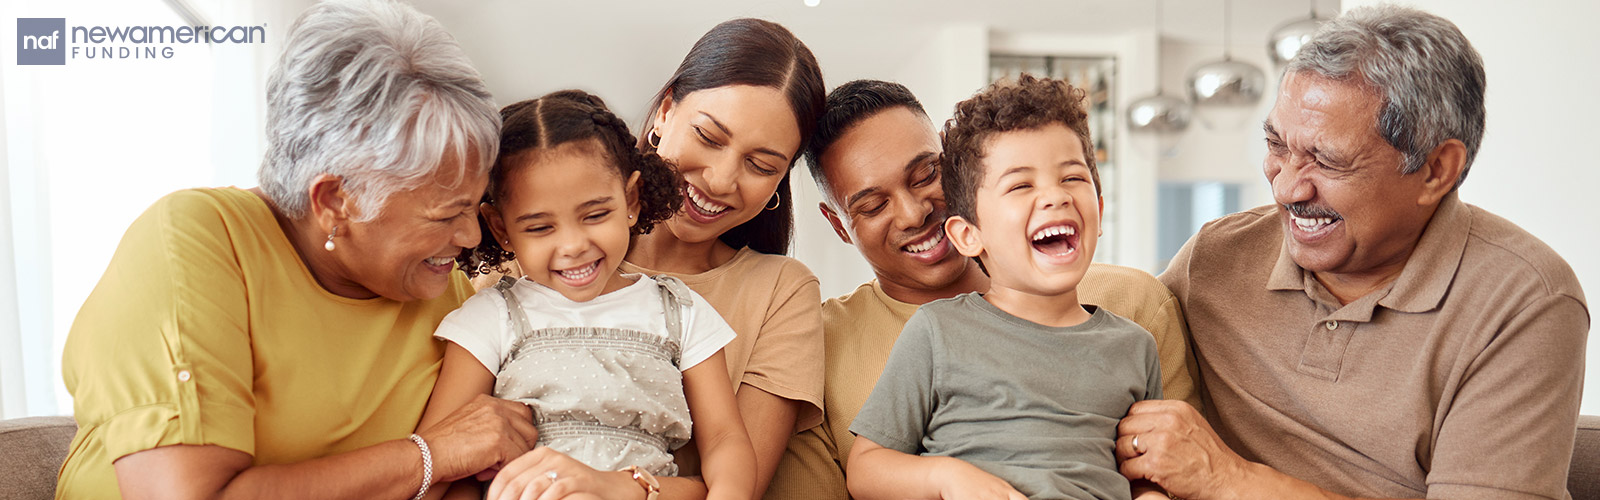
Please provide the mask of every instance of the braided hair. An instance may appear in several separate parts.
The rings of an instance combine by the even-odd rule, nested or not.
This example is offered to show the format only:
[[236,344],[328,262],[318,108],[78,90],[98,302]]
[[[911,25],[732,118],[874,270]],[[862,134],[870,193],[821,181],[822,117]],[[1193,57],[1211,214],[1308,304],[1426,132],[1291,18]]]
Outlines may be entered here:
[[[682,204],[682,179],[673,165],[653,152],[643,153],[635,147],[637,140],[623,121],[610,111],[601,98],[580,90],[562,90],[537,98],[508,105],[501,110],[502,125],[499,154],[490,173],[490,182],[481,202],[493,205],[504,199],[512,174],[526,163],[513,160],[520,154],[535,150],[549,150],[571,142],[595,141],[622,179],[626,179],[636,172],[640,174],[638,189],[640,211],[631,230],[633,235],[646,234],[657,224],[670,218]],[[458,266],[473,276],[499,270],[504,263],[513,260],[515,255],[492,237],[486,237],[474,248],[465,249],[457,258]],[[491,234],[487,220],[480,212],[479,225],[483,235]]]

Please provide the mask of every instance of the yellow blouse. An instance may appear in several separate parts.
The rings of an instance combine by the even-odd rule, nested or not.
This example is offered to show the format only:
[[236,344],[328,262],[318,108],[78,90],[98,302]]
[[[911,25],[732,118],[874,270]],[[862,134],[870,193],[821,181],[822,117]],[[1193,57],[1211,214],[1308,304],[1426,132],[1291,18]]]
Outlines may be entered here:
[[130,226],[104,275],[77,315],[66,342],[63,363],[65,384],[74,397],[78,430],[60,474],[57,498],[119,498],[112,462],[122,456],[156,447],[179,444],[216,445],[249,453],[256,465],[298,462],[404,437],[413,432],[431,392],[442,359],[443,345],[431,336],[440,320],[473,293],[465,276],[457,272],[448,291],[436,299],[401,303],[383,298],[360,300],[341,297],[322,289],[304,265],[264,201],[246,190],[223,188],[178,191],[159,200]]

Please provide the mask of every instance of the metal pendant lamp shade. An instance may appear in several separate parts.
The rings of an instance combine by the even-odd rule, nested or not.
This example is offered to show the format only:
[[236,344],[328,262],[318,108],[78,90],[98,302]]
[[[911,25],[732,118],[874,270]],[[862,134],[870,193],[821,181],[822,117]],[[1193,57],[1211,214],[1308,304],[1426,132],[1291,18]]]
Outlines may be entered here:
[[1208,63],[1194,69],[1188,79],[1188,87],[1191,99],[1196,107],[1225,106],[1241,106],[1255,104],[1265,92],[1266,80],[1264,72],[1259,68],[1250,64],[1231,60],[1230,33],[1231,0],[1224,0],[1224,56],[1222,60]]
[[[1126,113],[1130,132],[1139,133],[1172,133],[1184,131],[1190,124],[1192,108],[1187,100],[1165,95],[1160,91],[1159,62],[1158,60],[1157,83],[1158,91],[1153,95],[1144,97],[1131,102]],[[1162,30],[1161,0],[1156,0],[1157,33],[1158,45]]]
[[1262,70],[1253,65],[1227,59],[1202,65],[1193,71],[1188,80],[1191,97],[1197,106],[1241,106],[1255,104],[1264,93],[1266,84],[1265,74]]
[[1135,132],[1152,132],[1163,133],[1184,131],[1188,126],[1191,118],[1191,107],[1187,101],[1158,93],[1158,94],[1139,99],[1130,104],[1128,112],[1129,128]]
[[1315,8],[1315,0],[1311,4],[1310,18],[1293,21],[1280,25],[1271,32],[1268,38],[1268,52],[1276,67],[1283,67],[1296,55],[1301,47],[1309,41],[1314,33],[1319,29],[1323,22],[1317,15]]
[[1312,36],[1323,22],[1315,17],[1292,22],[1280,26],[1273,31],[1269,37],[1268,44],[1269,54],[1276,66],[1281,67],[1287,64],[1298,52],[1300,48],[1310,40]]

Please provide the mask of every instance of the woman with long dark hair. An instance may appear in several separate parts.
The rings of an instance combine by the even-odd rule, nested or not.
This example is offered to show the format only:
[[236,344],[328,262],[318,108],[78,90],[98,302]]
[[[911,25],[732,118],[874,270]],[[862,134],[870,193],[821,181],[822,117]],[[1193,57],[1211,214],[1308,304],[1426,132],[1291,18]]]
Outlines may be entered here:
[[[715,26],[697,42],[653,100],[650,115],[642,129],[640,147],[674,162],[685,179],[683,210],[649,234],[640,236],[623,265],[631,272],[674,275],[707,299],[738,335],[725,349],[731,382],[756,455],[756,492],[764,492],[792,434],[822,422],[823,348],[818,280],[802,263],[783,255],[789,250],[793,231],[792,171],[824,105],[825,89],[820,70],[810,50],[782,25],[755,19],[735,19]],[[692,474],[694,463],[684,463],[686,474]]]

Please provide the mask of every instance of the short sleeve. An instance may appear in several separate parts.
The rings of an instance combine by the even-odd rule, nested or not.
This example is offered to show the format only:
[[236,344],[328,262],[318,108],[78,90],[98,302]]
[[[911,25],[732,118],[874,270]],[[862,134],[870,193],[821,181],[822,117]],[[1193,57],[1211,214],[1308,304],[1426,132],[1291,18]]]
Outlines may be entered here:
[[925,309],[921,309],[909,319],[891,351],[883,371],[870,395],[850,426],[850,431],[855,435],[866,438],[886,448],[914,455],[922,451],[921,443],[935,407],[935,381],[933,339],[937,333],[934,319]]
[[511,337],[507,301],[498,289],[490,287],[482,289],[445,317],[436,330],[434,337],[456,344],[469,352],[492,374],[498,374]]
[[687,331],[683,332],[684,341],[680,365],[682,370],[686,371],[714,355],[736,337],[735,333],[718,312],[701,296],[693,291],[689,291],[693,304],[688,308],[686,320]]
[[1555,295],[1535,300],[1507,322],[1471,364],[1459,388],[1450,401],[1448,411],[1437,434],[1427,478],[1428,498],[1471,499],[1561,499],[1566,497],[1566,479],[1576,431],[1576,420],[1581,397],[1588,314],[1583,304],[1571,296]]
[[786,399],[801,401],[807,404],[798,414],[795,432],[821,424],[822,418],[822,400],[824,377],[824,336],[822,327],[820,290],[817,279],[798,261],[787,260],[779,278],[775,296],[754,345],[741,382]]
[[1156,400],[1165,399],[1164,393],[1163,368],[1157,347],[1153,340],[1146,343],[1145,358],[1147,369],[1147,376],[1145,400]]
[[108,460],[156,447],[179,444],[220,446],[255,455],[253,367],[245,277],[229,236],[248,229],[229,226],[216,200],[199,191],[181,191],[159,200],[129,227],[103,276],[74,319],[63,353],[64,380],[74,396],[75,418],[91,440],[96,440]]

